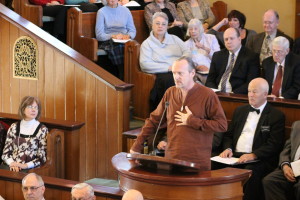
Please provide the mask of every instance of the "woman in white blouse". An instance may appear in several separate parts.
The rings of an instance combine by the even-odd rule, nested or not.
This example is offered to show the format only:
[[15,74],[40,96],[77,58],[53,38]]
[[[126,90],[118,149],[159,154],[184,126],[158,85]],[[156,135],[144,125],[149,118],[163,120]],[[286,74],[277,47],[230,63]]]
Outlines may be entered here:
[[213,53],[220,50],[220,47],[216,38],[214,35],[204,33],[204,30],[201,21],[195,18],[195,19],[190,20],[189,24],[188,25],[187,36],[190,36],[190,40],[189,38],[185,43],[187,47],[191,52],[192,59],[193,61],[196,65],[197,74],[196,75],[199,80],[202,84],[205,84],[207,75],[210,67],[211,60]]

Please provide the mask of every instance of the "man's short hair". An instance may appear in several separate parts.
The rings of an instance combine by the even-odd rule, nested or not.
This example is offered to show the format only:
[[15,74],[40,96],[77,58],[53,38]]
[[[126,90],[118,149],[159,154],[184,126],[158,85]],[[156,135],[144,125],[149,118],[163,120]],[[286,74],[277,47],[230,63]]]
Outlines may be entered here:
[[72,187],[71,194],[73,195],[74,190],[80,189],[79,190],[86,188],[87,190],[88,195],[89,193],[89,197],[94,196],[94,191],[93,187],[86,183],[81,183],[77,184]]
[[270,46],[271,46],[271,49],[273,49],[273,46],[279,46],[285,49],[285,50],[289,48],[290,44],[288,39],[282,36],[279,36],[275,38],[274,39],[272,42]]
[[277,11],[273,9],[268,9],[265,13],[269,11],[273,12],[273,13],[277,20],[279,20],[279,15]]
[[158,12],[154,13],[154,15],[152,17],[152,23],[156,18],[160,17],[166,20],[168,24],[168,22],[169,20],[167,15],[163,12]]
[[24,183],[29,176],[34,176],[37,180],[40,186],[41,184],[41,186],[44,185],[44,182],[41,176],[40,176],[35,173],[30,173],[26,175],[22,180],[22,185],[23,187]]
[[193,70],[197,71],[196,70],[196,66],[194,62],[193,62],[191,57],[189,56],[182,56],[175,61],[176,62],[180,62],[178,61],[186,60],[188,64],[189,73],[190,72]]

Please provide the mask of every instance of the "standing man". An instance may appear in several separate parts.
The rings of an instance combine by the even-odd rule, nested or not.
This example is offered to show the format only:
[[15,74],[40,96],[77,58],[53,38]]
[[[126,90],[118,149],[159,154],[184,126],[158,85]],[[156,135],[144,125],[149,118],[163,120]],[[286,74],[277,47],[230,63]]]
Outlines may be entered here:
[[226,49],[222,49],[220,52],[215,52],[212,58],[210,69],[207,79],[206,84],[207,87],[218,89],[222,92],[231,92],[239,94],[247,94],[247,88],[250,81],[260,75],[259,64],[259,60],[258,55],[252,52],[248,49],[241,45],[241,39],[239,30],[235,28],[228,28],[224,33],[224,38]]
[[[183,56],[174,62],[172,66],[172,71],[175,83],[176,86],[169,88],[158,106],[150,115],[132,147],[130,151],[132,153],[142,152],[144,140],[155,133],[160,120],[163,116],[162,124],[167,124],[167,141],[168,141],[165,152],[165,157],[183,160],[185,161],[194,162],[201,165],[201,170],[210,170],[211,166],[210,161],[212,142],[214,132],[222,132],[227,130],[227,121],[217,96],[212,90],[194,82],[195,68],[191,58]],[[162,116],[165,109],[166,109],[166,115]]]
[[286,35],[278,29],[279,21],[279,14],[274,10],[270,9],[265,12],[263,16],[263,24],[264,32],[258,34],[248,39],[250,39],[249,45],[247,45],[247,47],[256,53],[260,54],[260,64],[266,58],[270,56],[272,56],[270,45],[274,38],[280,36],[286,37],[289,40],[291,49],[293,43],[293,39]]
[[289,140],[287,140],[284,148],[280,155],[279,168],[267,176],[263,179],[263,183],[265,195],[265,200],[287,200],[287,197],[295,195],[295,196],[289,199],[300,199],[300,183],[295,177],[292,169],[290,164],[291,162],[299,160],[300,156],[300,133],[299,135],[300,127],[300,120],[293,123],[291,135]]
[[300,92],[300,57],[297,55],[290,52],[289,45],[289,41],[285,37],[279,36],[274,39],[271,44],[272,56],[265,59],[262,64],[263,72],[264,70],[263,76],[268,82],[270,86],[269,93],[271,97],[283,97],[287,99],[297,99]]
[[96,196],[95,198],[93,187],[86,183],[80,183],[73,186],[71,192],[72,200],[79,200],[83,199],[90,200],[96,200]]
[[45,188],[44,183],[41,177],[41,176],[38,175],[34,173],[30,173],[23,178],[22,183],[22,190],[24,197],[25,200],[45,200],[43,194],[44,196]]
[[[267,81],[261,78],[256,78],[250,82],[248,89],[249,105],[240,106],[235,111],[227,132],[224,135],[223,143],[225,150],[220,155],[222,158],[235,156],[239,158],[238,162],[241,164],[236,167],[252,170],[252,175],[244,186],[244,200],[259,200],[263,193],[262,186],[262,181],[263,177],[272,171],[277,166],[279,152],[282,150],[284,140],[285,120],[284,114],[267,103],[267,97],[269,88]],[[249,163],[247,162],[256,161],[256,162]]]

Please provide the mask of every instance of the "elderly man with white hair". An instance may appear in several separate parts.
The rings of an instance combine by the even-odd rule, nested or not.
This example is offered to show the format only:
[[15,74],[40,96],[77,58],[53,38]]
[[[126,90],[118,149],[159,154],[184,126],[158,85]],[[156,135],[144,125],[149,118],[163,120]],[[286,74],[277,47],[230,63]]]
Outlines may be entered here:
[[220,47],[216,38],[214,35],[204,33],[204,29],[201,21],[200,20],[195,18],[195,19],[190,20],[188,24],[187,36],[190,36],[190,39],[185,42],[185,43],[187,47],[191,52],[192,59],[193,61],[196,65],[196,75],[200,82],[204,84],[205,84],[207,76],[209,70],[212,57],[212,56],[216,51],[220,51]]
[[28,173],[22,180],[22,189],[23,195],[25,200],[45,200],[44,197],[45,188],[44,183],[41,177],[41,176],[38,175],[34,173]]
[[93,187],[86,183],[80,183],[73,186],[71,192],[72,200],[96,200],[96,196],[95,198]]
[[286,99],[297,99],[300,91],[300,58],[298,55],[291,53],[289,47],[290,45],[289,40],[284,37],[280,36],[274,39],[271,44],[272,56],[265,59],[262,64],[263,72],[264,70],[263,76],[268,82],[270,86],[269,93],[269,97],[282,97]]

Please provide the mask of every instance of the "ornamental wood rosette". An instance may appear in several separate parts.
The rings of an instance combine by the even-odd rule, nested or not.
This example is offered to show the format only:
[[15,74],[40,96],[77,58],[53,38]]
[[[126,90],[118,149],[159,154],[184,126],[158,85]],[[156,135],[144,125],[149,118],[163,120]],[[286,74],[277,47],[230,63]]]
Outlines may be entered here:
[[13,77],[16,78],[26,79],[33,80],[38,80],[38,58],[37,60],[38,52],[37,45],[33,39],[27,36],[21,36],[21,37],[17,39],[14,45],[13,50]]

